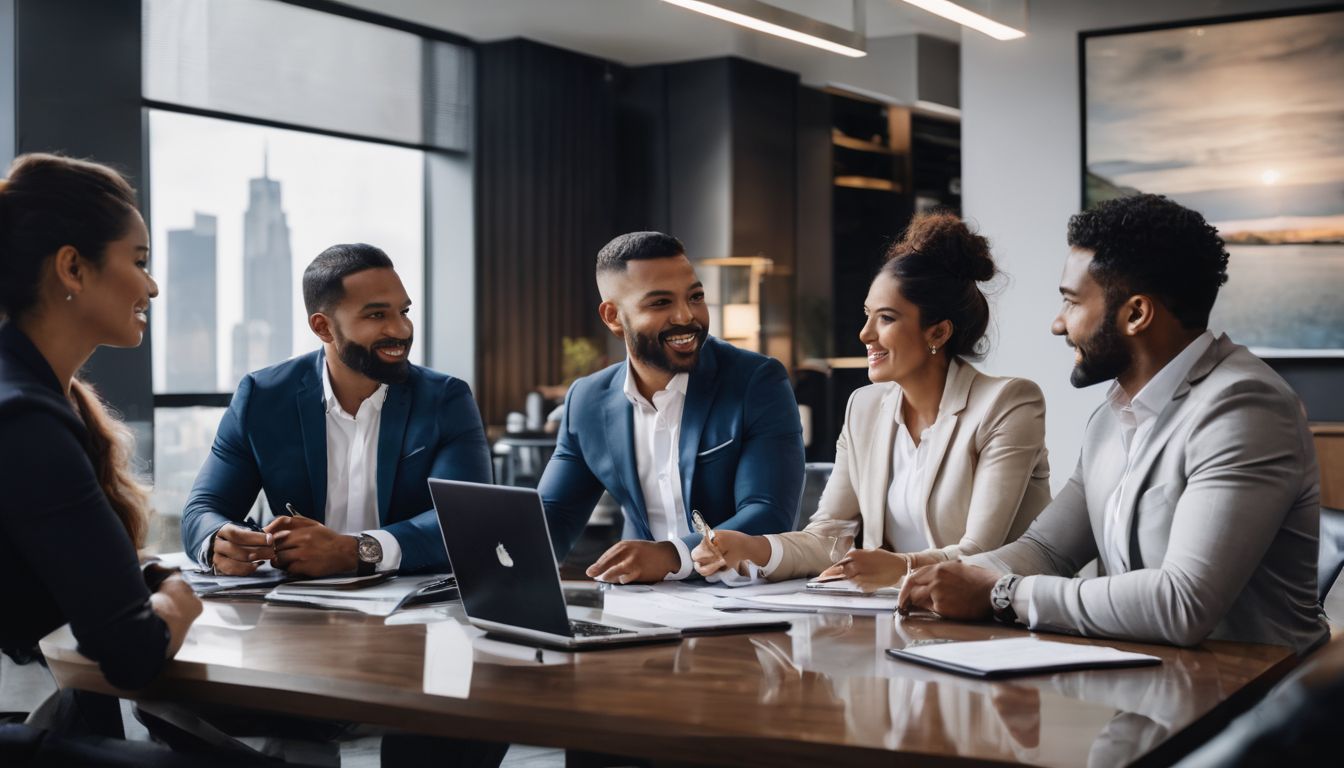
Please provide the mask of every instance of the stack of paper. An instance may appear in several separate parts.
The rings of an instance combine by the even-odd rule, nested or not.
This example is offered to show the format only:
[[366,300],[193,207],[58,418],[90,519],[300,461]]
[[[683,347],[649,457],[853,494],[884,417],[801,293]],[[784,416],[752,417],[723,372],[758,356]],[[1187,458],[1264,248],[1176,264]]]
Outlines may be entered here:
[[878,595],[869,596],[842,594],[830,594],[807,591],[788,594],[761,595],[744,598],[734,597],[721,598],[713,604],[716,609],[724,611],[775,611],[800,612],[890,613],[895,609],[898,597]]
[[734,631],[748,629],[761,631],[787,628],[790,618],[774,614],[751,616],[719,612],[692,595],[680,596],[668,590],[632,589],[611,589],[604,594],[603,612],[614,616],[678,628],[685,634]]
[[266,601],[331,609],[356,611],[375,616],[388,616],[404,605],[416,602],[418,598],[441,594],[455,594],[455,583],[450,575],[438,574],[422,576],[394,576],[366,586],[351,587],[357,584],[354,577],[288,583],[277,586],[266,595]]

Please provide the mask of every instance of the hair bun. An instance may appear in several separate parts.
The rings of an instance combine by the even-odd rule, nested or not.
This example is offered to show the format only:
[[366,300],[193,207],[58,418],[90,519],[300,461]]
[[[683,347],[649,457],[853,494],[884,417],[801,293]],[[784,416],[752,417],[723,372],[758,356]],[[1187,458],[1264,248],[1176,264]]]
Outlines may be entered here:
[[906,232],[903,243],[908,247],[936,258],[944,267],[949,275],[958,279],[980,282],[989,281],[998,273],[991,255],[989,241],[984,237],[971,231],[965,222],[950,212],[931,212],[918,214],[913,218]]

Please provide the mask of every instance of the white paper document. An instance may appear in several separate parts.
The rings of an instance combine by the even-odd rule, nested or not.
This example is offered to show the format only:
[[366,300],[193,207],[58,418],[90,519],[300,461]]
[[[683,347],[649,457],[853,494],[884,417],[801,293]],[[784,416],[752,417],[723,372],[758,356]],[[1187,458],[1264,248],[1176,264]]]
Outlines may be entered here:
[[938,643],[890,650],[888,654],[897,659],[926,664],[951,671],[984,677],[998,677],[1010,675],[1109,667],[1150,665],[1160,663],[1157,656],[1121,651],[1112,647],[1041,640],[1027,637],[992,640]]
[[809,590],[790,594],[760,595],[747,598],[725,597],[716,602],[714,607],[720,610],[801,611],[811,612],[824,611],[833,611],[855,613],[889,613],[895,609],[899,598],[892,596],[858,596],[846,594],[826,594]]
[[871,592],[865,592],[854,582],[848,579],[840,579],[828,581],[810,581],[806,583],[806,589],[810,592],[824,594],[842,594],[858,596],[872,595],[897,597],[900,591],[898,586],[884,587]]
[[610,590],[604,596],[603,612],[619,617],[674,627],[686,632],[724,631],[739,628],[781,624],[788,621],[788,617],[772,614],[750,615],[720,612],[696,601],[684,599],[661,591],[640,591]]
[[266,595],[266,601],[332,609],[356,611],[377,616],[389,616],[405,603],[446,580],[444,574],[422,576],[397,576],[358,588],[350,588],[349,584],[333,580],[325,585],[306,582],[297,582],[279,585]]

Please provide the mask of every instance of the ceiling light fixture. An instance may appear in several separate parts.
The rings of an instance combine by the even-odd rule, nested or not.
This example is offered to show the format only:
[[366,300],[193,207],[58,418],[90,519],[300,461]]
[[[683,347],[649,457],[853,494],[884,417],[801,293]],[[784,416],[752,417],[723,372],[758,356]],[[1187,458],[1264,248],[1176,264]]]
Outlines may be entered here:
[[979,13],[970,10],[949,0],[903,0],[907,3],[980,32],[998,40],[1010,40],[1025,37],[1025,32],[993,20]]
[[853,58],[866,56],[866,39],[863,28],[863,0],[855,2],[855,30],[848,30],[756,0],[662,0],[668,3],[751,29]]

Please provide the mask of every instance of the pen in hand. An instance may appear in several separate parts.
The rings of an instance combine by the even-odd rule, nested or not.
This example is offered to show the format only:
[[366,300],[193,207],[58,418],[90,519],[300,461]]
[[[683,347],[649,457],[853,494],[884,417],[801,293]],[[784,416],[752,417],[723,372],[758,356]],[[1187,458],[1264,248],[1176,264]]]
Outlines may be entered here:
[[306,516],[303,515],[296,509],[292,503],[286,501],[285,508],[289,515],[296,518],[303,518]]

